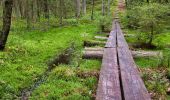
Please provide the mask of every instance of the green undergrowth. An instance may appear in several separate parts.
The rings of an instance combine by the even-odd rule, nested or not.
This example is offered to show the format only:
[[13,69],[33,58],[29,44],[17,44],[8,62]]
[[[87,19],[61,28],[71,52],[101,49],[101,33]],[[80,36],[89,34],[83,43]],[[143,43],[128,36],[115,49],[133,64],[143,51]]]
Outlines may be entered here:
[[[163,54],[163,58],[150,57],[144,58],[135,58],[135,61],[141,72],[142,78],[144,82],[146,87],[151,95],[152,99],[155,100],[161,99],[165,100],[169,100],[168,96],[166,92],[170,85],[169,84],[169,79],[166,77],[170,76],[169,70],[170,68],[170,53],[169,42],[170,44],[169,37],[169,33],[163,33],[161,34],[157,34],[154,38],[153,44],[157,46],[157,48],[153,49],[148,49],[144,48],[143,50],[156,51],[161,51]],[[137,44],[138,43],[136,37],[129,37],[127,38],[126,38],[129,43],[133,43]],[[131,34],[135,34],[139,31],[129,30],[125,30],[127,33]],[[141,50],[143,48],[137,48],[137,50]]]
[[[74,43],[76,49],[75,52],[80,54],[81,56],[81,50],[83,46],[83,40],[86,38],[92,38],[97,31],[97,28],[95,24],[84,23],[77,26],[68,26],[53,28],[46,30],[26,30],[21,28],[15,29],[17,30],[12,30],[9,36],[5,51],[4,52],[0,52],[0,99],[15,99],[19,96],[20,92],[23,88],[28,87],[36,81],[38,76],[42,74],[48,67],[47,64],[50,60],[51,59],[63,52],[64,50],[65,49],[69,47]],[[13,27],[17,27],[18,24],[24,24],[18,22],[17,25],[14,21],[13,23]],[[62,80],[53,80],[55,81],[59,81],[61,84],[64,80],[60,79]],[[78,82],[76,86],[76,83],[74,87],[81,86]],[[67,84],[72,85],[66,82],[64,83]],[[74,83],[73,81],[72,84]]]
[[[51,17],[49,21],[45,19],[41,18],[39,22],[32,22],[28,29],[26,21],[22,20],[19,18],[12,18],[12,25],[6,48],[4,52],[0,52],[0,99],[5,100],[9,100],[20,99],[22,90],[29,87],[35,83],[38,79],[48,68],[48,62],[52,60],[57,56],[63,53],[64,50],[74,44],[75,48],[74,52],[75,56],[71,59],[71,63],[68,65],[60,65],[55,67],[49,75],[46,81],[36,88],[32,93],[29,99],[32,100],[54,100],[58,99],[65,100],[89,100],[94,99],[97,83],[98,77],[101,61],[97,60],[82,60],[81,58],[83,46],[83,41],[88,39],[90,40],[94,40],[95,33],[101,33],[100,31],[101,7],[101,1],[95,1],[94,20],[91,20],[91,10],[87,10],[87,15],[82,17],[81,19],[63,19],[63,24],[61,27],[59,24],[59,19]],[[107,19],[105,23],[106,28],[109,29],[111,22],[111,17],[108,16],[103,19]],[[0,28],[2,28],[2,19],[0,19]],[[91,6],[87,6],[87,9],[91,9]],[[115,7],[115,4],[111,9],[112,11]],[[114,2],[112,2],[111,5],[112,7]],[[111,10],[110,15],[113,15]],[[104,35],[98,34],[96,34],[102,36]]]
[[[160,100],[158,99],[165,100],[169,100],[169,97],[166,92],[167,92],[167,90],[170,86],[169,82],[170,70],[170,39],[169,41],[170,35],[170,31],[168,23],[163,25],[159,26],[163,28],[163,30],[161,32],[154,35],[152,44],[157,48],[151,48],[153,49],[139,47],[137,48],[132,46],[132,47],[130,46],[131,49],[136,50],[155,51],[161,51],[163,54],[163,58],[149,57],[142,58],[142,57],[134,59],[136,63],[136,64],[139,68],[141,73],[141,75],[146,87],[150,94],[152,99],[155,100]],[[129,44],[133,44],[135,46],[140,46],[140,44],[145,43],[147,43],[149,38],[147,33],[143,32],[148,29],[145,29],[141,30],[139,26],[139,28],[135,28],[133,29],[126,26],[127,24],[132,25],[128,23],[132,20],[128,20],[128,17],[130,16],[126,16],[126,12],[127,12],[126,10],[125,13],[122,13],[120,14],[122,27],[125,34],[132,34],[132,36],[126,37],[126,39]],[[166,20],[167,22],[170,20]],[[134,18],[133,18],[134,20],[136,19]]]
[[30,98],[30,100],[38,100],[36,99],[45,100],[51,100],[55,99],[60,100],[90,100],[94,97],[96,89],[98,77],[98,71],[100,68],[100,64],[101,62],[97,60],[82,60],[80,66],[78,67],[71,67],[68,65],[61,65],[55,68],[50,75],[46,82],[42,84],[42,85],[35,90]]

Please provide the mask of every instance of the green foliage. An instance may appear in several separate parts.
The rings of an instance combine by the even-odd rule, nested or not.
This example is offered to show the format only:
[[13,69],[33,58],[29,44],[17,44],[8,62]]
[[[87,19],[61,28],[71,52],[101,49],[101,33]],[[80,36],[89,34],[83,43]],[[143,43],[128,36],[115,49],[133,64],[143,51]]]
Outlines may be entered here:
[[[87,24],[87,23],[77,26],[68,26],[56,28],[52,28],[48,31],[42,30],[43,31],[38,30],[30,31],[24,29],[26,28],[23,28],[24,24],[24,23],[19,21],[17,22],[13,22],[13,29],[10,34],[5,52],[0,52],[0,81],[5,83],[5,85],[1,87],[0,96],[1,98],[10,97],[8,98],[18,96],[20,92],[23,88],[28,87],[36,81],[38,76],[42,75],[44,72],[48,67],[46,63],[47,62],[55,56],[53,55],[58,55],[62,53],[65,48],[68,48],[71,44],[73,41],[75,44],[76,51],[80,56],[80,51],[83,45],[83,41],[84,39],[83,34],[86,33],[89,35],[87,37],[91,38],[97,30],[97,28],[95,24]],[[10,89],[6,90],[6,87],[10,87]],[[71,65],[74,66],[78,66],[76,65]],[[66,77],[68,76],[64,76],[62,77]]]
[[[82,60],[80,66],[82,67],[78,68],[74,67],[70,67],[69,65],[61,65],[55,68],[50,75],[45,83],[40,86],[34,91],[33,92],[31,97],[29,98],[32,100],[43,99],[41,100],[48,99],[69,100],[91,100],[92,98],[93,93],[95,92],[97,81],[97,77],[91,76],[86,78],[78,75],[79,74],[85,75],[87,73],[83,73],[83,71],[90,70],[92,71],[96,69],[94,66],[97,66],[97,69],[100,65],[100,61],[94,60]],[[78,70],[81,69],[81,73],[78,73]],[[84,63],[84,62],[88,62],[89,63]],[[88,68],[85,67],[88,66]]]
[[111,30],[112,22],[112,17],[108,16],[100,16],[98,20],[98,26],[101,31],[101,32],[110,31]]
[[157,58],[136,58],[135,61],[138,66],[143,67],[155,67],[153,68],[158,67],[159,63]]
[[157,34],[158,34],[162,32],[163,28],[164,19],[166,19],[167,12],[168,6],[167,6],[160,4],[152,3],[154,4],[149,4],[138,6],[136,6],[132,8],[127,11],[127,15],[124,20],[124,23],[128,28],[137,29],[141,31],[138,35],[138,40],[140,41],[144,41],[142,42],[151,44],[156,33]]
[[146,1],[136,0],[128,0],[129,3],[128,8],[125,14],[121,14],[122,22],[123,25],[125,29],[125,33],[131,34],[135,35],[131,37],[126,37],[127,41],[140,47],[140,48],[131,47],[136,50],[140,49],[149,50],[145,48],[142,48],[141,44],[143,43],[144,44],[149,43],[149,42],[152,37],[152,44],[158,47],[153,50],[158,50],[162,52],[163,54],[163,58],[156,58],[152,57],[146,58],[135,58],[136,65],[137,64],[140,68],[140,72],[142,73],[142,77],[149,92],[150,93],[153,100],[159,100],[157,99],[168,100],[166,92],[169,86],[169,79],[167,79],[167,75],[168,77],[170,76],[169,71],[169,66],[170,62],[169,57],[170,59],[169,52],[169,43],[170,45],[169,37],[170,39],[169,32],[170,34],[169,27],[170,27],[169,22],[169,17],[170,19],[169,13],[170,7],[168,3],[163,3],[167,0],[148,0],[150,1],[149,5]]
[[3,81],[0,81],[0,99],[4,100],[5,98],[5,100],[8,99],[12,99],[16,98],[15,93],[14,95],[15,91],[13,88],[14,87],[12,87],[8,84]]
[[156,100],[161,98],[162,99],[166,99],[166,90],[168,87],[168,81],[165,76],[164,74],[166,73],[161,73],[153,71],[149,71],[149,74],[148,71],[145,72],[144,71],[142,77],[148,90],[150,91],[152,98],[152,99]]

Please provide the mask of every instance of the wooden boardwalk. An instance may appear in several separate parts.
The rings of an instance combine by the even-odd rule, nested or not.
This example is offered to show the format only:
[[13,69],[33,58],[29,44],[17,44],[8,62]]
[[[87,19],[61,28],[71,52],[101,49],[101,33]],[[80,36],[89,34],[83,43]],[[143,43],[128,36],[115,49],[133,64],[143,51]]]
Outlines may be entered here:
[[96,100],[151,100],[150,96],[140,76],[140,74],[133,59],[132,55],[130,51],[127,43],[121,30],[119,22],[115,19],[113,22],[113,29],[110,33],[109,37],[105,46],[101,69],[96,98]]

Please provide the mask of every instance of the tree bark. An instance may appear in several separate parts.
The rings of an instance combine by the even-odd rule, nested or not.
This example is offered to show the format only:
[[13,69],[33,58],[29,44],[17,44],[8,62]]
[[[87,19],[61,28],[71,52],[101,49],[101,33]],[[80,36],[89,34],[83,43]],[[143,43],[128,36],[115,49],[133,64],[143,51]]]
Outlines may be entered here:
[[59,14],[60,18],[60,25],[62,25],[63,21],[63,0],[60,0],[60,6],[59,4],[60,12],[59,10],[60,14],[60,16]]
[[91,20],[94,20],[94,16],[93,18],[94,12],[94,0],[92,0],[92,7],[91,16]]
[[44,15],[46,19],[49,19],[49,9],[48,4],[48,0],[44,0]]
[[23,1],[22,0],[18,0],[18,3],[20,15],[22,19],[26,16],[24,16],[23,7]]
[[110,5],[111,1],[109,0],[108,1],[108,16],[110,16]]
[[153,24],[153,22],[151,26],[151,31],[148,44],[151,48],[152,45],[153,37],[154,33]]
[[76,17],[79,18],[80,16],[80,8],[81,10],[80,5],[80,0],[75,0],[76,6]]
[[40,6],[39,2],[40,4],[39,0],[36,0],[36,8],[37,6],[36,13],[37,13],[36,20],[39,21],[40,21]]
[[[83,53],[83,58],[86,59],[102,59],[103,58],[104,48],[85,48],[85,51]],[[142,58],[140,57],[144,58],[151,57],[159,58],[163,58],[163,56],[162,52],[158,51],[146,51],[141,50],[137,51],[131,51],[132,56],[135,58]]]
[[11,25],[11,20],[12,12],[13,0],[4,0],[3,15],[3,23],[2,32],[0,32],[0,50],[4,50],[5,46],[9,33]]
[[104,17],[105,13],[105,4],[104,0],[102,0],[102,14]]
[[31,20],[30,16],[31,18],[30,9],[30,0],[26,0],[25,5],[26,3],[25,13],[27,24],[27,29],[30,29],[31,25],[30,18]]
[[149,0],[147,0],[148,5],[149,4]]
[[83,15],[86,15],[86,0],[82,0],[82,9]]

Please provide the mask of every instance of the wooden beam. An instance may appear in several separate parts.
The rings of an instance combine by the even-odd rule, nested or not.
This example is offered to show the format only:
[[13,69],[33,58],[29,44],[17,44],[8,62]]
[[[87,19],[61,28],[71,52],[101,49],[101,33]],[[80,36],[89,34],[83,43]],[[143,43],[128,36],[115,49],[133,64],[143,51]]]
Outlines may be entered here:
[[117,23],[117,40],[118,48],[117,46],[118,58],[120,71],[122,87],[123,89],[123,93],[125,100],[151,100],[150,96],[144,84],[142,78],[141,80],[140,74],[136,65],[133,59],[132,55],[130,51],[127,43],[125,39],[121,29],[119,23]]
[[119,72],[118,68],[117,55],[116,48],[105,48],[104,53],[104,54],[102,62],[102,68],[101,66],[99,81],[97,91],[96,100],[122,100],[121,93],[120,83],[119,78]]
[[[103,58],[103,54],[104,48],[99,47],[97,48],[89,48],[85,47],[85,51],[83,53],[83,58],[86,59],[96,59],[97,58],[98,59],[102,59]],[[135,58],[145,58],[152,57],[159,58],[163,58],[163,55],[161,51],[148,51],[141,50],[137,51],[131,51],[131,53],[134,59]]]
[[109,37],[100,36],[96,36],[93,38],[103,40],[107,40],[108,38]]

